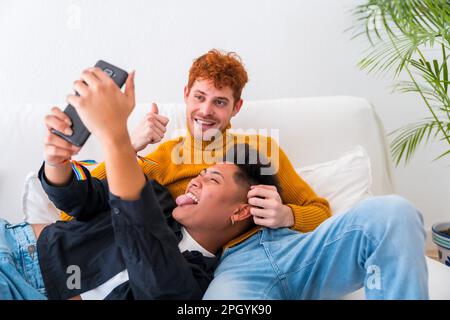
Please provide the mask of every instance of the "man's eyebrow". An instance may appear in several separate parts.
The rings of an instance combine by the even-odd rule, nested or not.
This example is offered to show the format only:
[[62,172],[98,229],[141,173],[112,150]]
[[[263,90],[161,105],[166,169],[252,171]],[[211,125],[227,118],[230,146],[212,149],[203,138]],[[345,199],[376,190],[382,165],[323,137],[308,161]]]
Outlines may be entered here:
[[[200,90],[196,89],[195,91],[194,89],[194,93],[198,93],[206,96],[208,95],[204,92]],[[216,97],[216,99],[226,100],[227,102],[231,101],[226,97]]]
[[205,169],[205,172],[208,172],[212,174],[215,174],[220,176],[224,179],[225,179],[223,175],[218,171],[213,170],[209,170]]
[[229,102],[229,99],[226,97],[217,97],[217,99],[223,100],[227,100],[225,101]]

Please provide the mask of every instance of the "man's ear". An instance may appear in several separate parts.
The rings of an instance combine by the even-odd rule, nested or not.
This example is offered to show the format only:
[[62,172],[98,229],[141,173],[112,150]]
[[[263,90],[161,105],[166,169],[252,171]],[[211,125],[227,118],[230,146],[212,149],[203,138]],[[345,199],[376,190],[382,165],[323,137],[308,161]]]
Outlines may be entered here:
[[190,89],[189,89],[187,85],[184,87],[184,102],[187,103],[187,97],[188,99]]
[[241,99],[234,105],[232,113],[232,115],[230,116],[234,117],[240,110],[243,104],[243,100]]
[[251,216],[250,209],[252,206],[249,204],[241,204],[235,211],[232,216],[233,220],[236,222],[245,220]]

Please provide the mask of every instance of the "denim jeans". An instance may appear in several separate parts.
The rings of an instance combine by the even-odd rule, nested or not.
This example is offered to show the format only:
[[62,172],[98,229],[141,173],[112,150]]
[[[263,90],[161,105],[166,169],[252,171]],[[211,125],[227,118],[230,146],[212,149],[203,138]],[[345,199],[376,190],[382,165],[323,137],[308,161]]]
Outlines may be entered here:
[[366,299],[428,299],[428,276],[425,255],[425,233],[421,214],[412,204],[400,196],[390,195],[369,198],[362,201],[346,212],[332,217],[324,222],[314,232],[302,233],[287,228],[273,229],[265,228],[243,242],[224,251],[214,277],[203,299],[337,299],[364,286]]
[[27,299],[36,300],[41,300],[46,299],[46,293],[40,269],[35,236],[31,227],[27,222],[12,225],[0,218],[0,300],[8,300],[12,299],[17,300]]

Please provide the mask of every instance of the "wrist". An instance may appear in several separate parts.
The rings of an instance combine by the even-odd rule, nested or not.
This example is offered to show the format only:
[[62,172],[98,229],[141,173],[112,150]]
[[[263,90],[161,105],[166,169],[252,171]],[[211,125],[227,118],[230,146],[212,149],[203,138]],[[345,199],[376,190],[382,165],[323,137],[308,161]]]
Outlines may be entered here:
[[135,152],[138,152],[140,150],[137,150],[137,148],[134,142],[132,140],[131,143],[133,150],[135,150]]
[[113,136],[115,137],[110,136],[109,138],[102,141],[102,146],[103,152],[105,156],[105,160],[117,157],[124,159],[130,157],[136,158],[136,152],[132,145],[132,144],[128,135],[121,136]]
[[141,145],[136,143],[136,142],[131,141],[131,144],[133,149],[136,153],[142,150],[143,149]]
[[103,146],[107,148],[117,146],[121,146],[125,144],[130,145],[134,150],[134,145],[132,145],[132,143],[130,139],[130,137],[126,129],[124,130],[119,130],[113,133],[110,133],[100,138],[100,141]]
[[67,159],[61,162],[55,162],[55,163],[47,161],[48,160],[44,160],[45,164],[51,167],[57,168],[60,167],[65,167],[70,161],[70,159]]
[[44,175],[48,184],[55,186],[61,186],[65,185],[69,182],[72,177],[73,173],[72,168],[70,162],[67,160],[59,165],[50,164],[46,161],[44,161],[45,165],[44,166]]
[[287,205],[283,205],[283,207],[285,214],[285,227],[290,227],[294,226],[295,221],[294,219],[294,215],[292,209]]

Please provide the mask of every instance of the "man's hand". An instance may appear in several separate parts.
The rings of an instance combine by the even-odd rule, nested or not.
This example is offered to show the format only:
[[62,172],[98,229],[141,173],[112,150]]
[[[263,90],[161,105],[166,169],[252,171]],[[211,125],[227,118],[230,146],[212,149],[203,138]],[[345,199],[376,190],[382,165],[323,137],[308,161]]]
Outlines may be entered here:
[[166,131],[166,127],[169,121],[167,117],[160,115],[156,103],[152,103],[151,110],[150,112],[146,114],[139,124],[134,130],[131,135],[131,139],[133,147],[136,152],[143,150],[148,144],[154,144],[160,142],[163,138]]
[[135,105],[134,78],[134,71],[127,77],[125,93],[123,93],[110,77],[99,68],[90,68],[82,72],[80,79],[74,82],[73,88],[80,96],[73,94],[68,96],[67,100],[77,111],[81,119],[88,130],[99,138],[103,142],[107,140],[122,136],[127,132],[127,120]]
[[44,143],[44,152],[45,166],[44,170],[46,178],[50,183],[56,186],[64,185],[72,178],[72,171],[70,163],[68,161],[71,157],[79,152],[80,148],[73,145],[51,132],[51,129],[55,129],[68,135],[72,135],[71,122],[69,117],[57,107],[53,107],[50,114],[45,117],[46,133]]
[[44,145],[44,158],[46,163],[50,165],[57,166],[62,164],[71,159],[71,157],[79,152],[80,148],[73,145],[55,134],[51,133],[51,129],[55,129],[67,135],[71,135],[72,133],[70,118],[62,111],[57,107],[53,107],[51,110],[51,114],[46,115],[45,120],[45,125],[47,129],[45,134]]
[[287,205],[283,205],[281,198],[275,186],[267,185],[257,185],[255,186],[251,186],[251,190],[248,193],[248,203],[253,206],[250,210],[254,220],[255,224],[271,228],[290,227],[294,225],[294,219],[292,210]]

